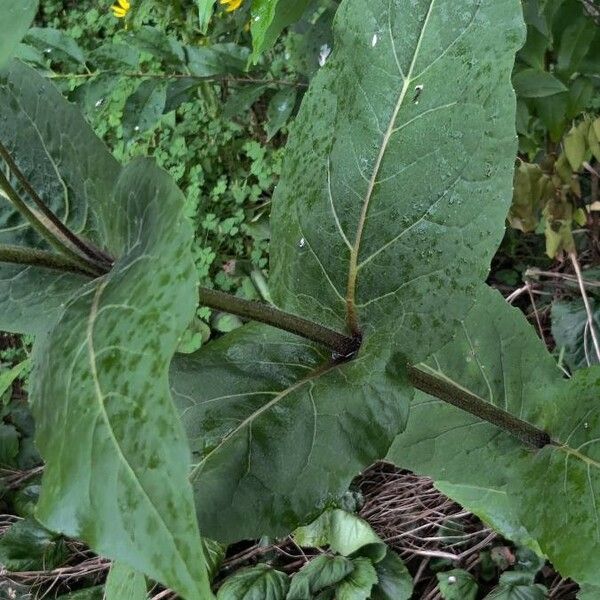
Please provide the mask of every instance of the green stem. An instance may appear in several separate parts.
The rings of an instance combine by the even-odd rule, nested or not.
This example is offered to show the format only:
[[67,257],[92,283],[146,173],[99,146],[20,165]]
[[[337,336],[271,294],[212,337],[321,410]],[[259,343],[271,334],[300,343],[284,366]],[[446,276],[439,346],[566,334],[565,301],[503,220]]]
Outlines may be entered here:
[[0,262],[41,267],[89,276],[88,272],[81,269],[79,265],[75,264],[65,257],[61,255],[40,250],[11,245],[0,245]]
[[97,249],[87,242],[81,239],[63,224],[58,218],[48,207],[41,198],[20,169],[5,146],[0,141],[0,156],[6,163],[13,174],[40,210],[44,216],[64,239],[69,243],[80,250],[84,256],[88,258],[97,266],[110,265],[111,262],[108,256]]
[[496,426],[508,432],[530,446],[540,448],[552,443],[551,436],[527,422],[523,421],[485,401],[467,390],[457,386],[434,375],[428,373],[418,367],[408,366],[408,375],[410,383],[416,388]]
[[200,288],[200,301],[203,305],[248,319],[261,322],[295,334],[323,345],[332,349],[340,359],[352,357],[357,351],[360,345],[360,339],[350,337],[306,319],[282,311],[269,305],[236,297],[229,294],[206,288]]
[[89,260],[81,256],[60,239],[40,220],[20,197],[13,187],[8,179],[0,168],[0,187],[5,193],[7,198],[14,206],[29,222],[34,229],[53,247],[61,254],[69,258],[72,262],[76,264],[83,270],[97,276],[103,274],[102,269],[90,264]]

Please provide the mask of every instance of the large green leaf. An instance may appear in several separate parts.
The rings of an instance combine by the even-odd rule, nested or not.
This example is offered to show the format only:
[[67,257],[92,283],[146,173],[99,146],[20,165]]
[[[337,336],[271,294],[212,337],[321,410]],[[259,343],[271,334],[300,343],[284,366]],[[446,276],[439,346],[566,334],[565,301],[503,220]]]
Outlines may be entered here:
[[345,0],[336,15],[334,52],[311,84],[291,136],[281,179],[273,204],[272,285],[273,297],[281,307],[326,324],[360,331],[366,336],[373,330],[387,330],[389,343],[399,347],[413,361],[424,357],[447,341],[469,308],[475,283],[484,278],[491,257],[503,234],[505,217],[510,202],[516,141],[514,129],[515,101],[509,79],[516,50],[524,38],[521,11],[518,0],[375,0],[366,4],[359,0]]
[[449,380],[502,409],[547,431],[555,441],[538,451],[523,446],[518,440],[494,427],[422,393],[416,394],[406,432],[398,437],[388,457],[398,464],[429,475],[440,481],[440,488],[480,516],[509,538],[525,541],[535,548],[537,544],[564,576],[594,585],[600,582],[600,559],[595,551],[600,535],[597,506],[600,501],[600,459],[599,453],[600,411],[597,401],[600,368],[579,371],[573,380],[565,381],[548,353],[520,312],[508,306],[497,292],[482,287],[477,297],[477,303],[463,323],[463,330],[453,342],[435,354],[424,368],[441,379]]
[[110,230],[110,247],[117,260],[109,274],[87,284],[69,300],[54,327],[35,343],[31,396],[37,427],[37,443],[46,463],[37,515],[47,527],[87,541],[94,550],[161,581],[189,600],[211,597],[188,477],[190,460],[186,438],[171,400],[168,382],[168,367],[182,333],[194,314],[197,294],[191,249],[192,229],[183,216],[184,198],[169,176],[151,161],[139,159],[123,169],[113,194],[105,198],[106,210],[111,209],[111,220],[104,223]]
[[[105,226],[110,219],[110,208],[103,199],[112,192],[121,167],[83,119],[76,107],[67,102],[50,82],[30,68],[14,60],[0,74],[0,140],[41,198],[74,231],[103,247],[110,245],[111,237]],[[58,316],[62,305],[86,282],[81,276],[42,268],[0,264],[0,329],[21,333],[34,333],[47,329]],[[45,244],[0,193],[0,243],[45,248]]]
[[370,340],[363,355],[350,363],[338,364],[318,346],[263,325],[247,325],[205,346],[194,355],[176,357],[171,370],[173,392],[189,437],[195,460],[191,478],[196,491],[196,503],[203,533],[222,541],[231,541],[266,534],[281,534],[297,527],[325,508],[326,503],[344,493],[353,477],[379,457],[384,456],[395,434],[403,428],[411,391],[397,376],[403,362],[390,359],[386,350],[379,348],[376,337]]
[[0,14],[2,18],[0,22],[0,68],[2,68],[11,56],[32,22],[36,12],[38,4],[37,0],[0,0]]

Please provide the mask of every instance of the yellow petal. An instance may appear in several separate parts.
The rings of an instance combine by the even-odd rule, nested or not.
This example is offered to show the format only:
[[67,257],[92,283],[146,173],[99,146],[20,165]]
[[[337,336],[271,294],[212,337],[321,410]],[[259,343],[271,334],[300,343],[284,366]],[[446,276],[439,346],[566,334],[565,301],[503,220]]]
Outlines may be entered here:
[[228,8],[227,7],[226,12],[232,12],[238,9],[242,3],[242,0],[230,0]]
[[119,5],[126,11],[129,11],[131,5],[130,4],[129,0],[117,0]]
[[116,5],[111,7],[113,12],[113,15],[117,18],[123,18],[126,16],[127,12],[126,10]]

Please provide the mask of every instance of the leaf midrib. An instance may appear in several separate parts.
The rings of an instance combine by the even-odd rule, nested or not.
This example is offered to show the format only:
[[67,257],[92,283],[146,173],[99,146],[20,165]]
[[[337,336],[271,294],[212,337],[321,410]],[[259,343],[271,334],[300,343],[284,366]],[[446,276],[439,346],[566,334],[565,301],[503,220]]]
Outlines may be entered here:
[[358,261],[359,253],[369,208],[381,166],[391,138],[394,133],[397,118],[406,98],[408,91],[413,80],[413,74],[422,44],[436,0],[431,0],[429,7],[422,26],[409,69],[405,77],[401,91],[382,141],[381,147],[367,188],[358,223],[354,242],[351,247],[350,262],[348,272],[346,300],[346,316],[348,329],[356,334],[360,332],[356,305],[356,289],[358,273]]

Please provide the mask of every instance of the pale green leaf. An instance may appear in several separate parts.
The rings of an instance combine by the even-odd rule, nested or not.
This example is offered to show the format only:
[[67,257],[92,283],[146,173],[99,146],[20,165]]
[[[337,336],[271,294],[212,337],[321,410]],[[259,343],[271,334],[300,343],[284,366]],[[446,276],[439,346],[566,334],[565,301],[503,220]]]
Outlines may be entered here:
[[110,218],[103,222],[110,233],[110,247],[117,260],[109,274],[84,286],[64,307],[61,317],[48,333],[35,342],[31,396],[37,428],[37,444],[46,462],[37,516],[47,527],[84,540],[97,552],[144,573],[170,587],[188,600],[211,597],[188,477],[190,458],[185,436],[171,400],[168,383],[168,368],[179,338],[194,314],[196,303],[195,269],[190,249],[192,237],[191,226],[183,219],[184,198],[168,175],[148,160],[138,159],[122,170],[114,193],[104,199],[105,210],[111,209]]
[[543,600],[549,597],[547,588],[540,584],[534,584],[527,575],[522,575],[518,572],[514,571],[510,571],[503,574],[500,579],[499,585],[486,595],[484,600]]
[[198,11],[199,26],[201,33],[205,35],[207,31],[210,20],[212,17],[216,0],[196,0]]
[[297,529],[292,535],[299,546],[311,547],[328,546],[333,551],[344,556],[348,556],[358,553],[362,555],[364,550],[375,563],[380,561],[386,556],[387,548],[368,523],[356,515],[340,509],[333,509],[325,512],[311,525]]
[[289,579],[287,575],[264,564],[259,564],[254,567],[242,569],[226,579],[217,594],[217,600],[285,600],[289,585]]
[[389,341],[414,361],[425,356],[448,340],[471,304],[475,282],[485,278],[491,257],[504,233],[504,224],[511,197],[513,164],[516,149],[514,93],[508,79],[524,29],[518,0],[470,0],[458,3],[453,0],[375,0],[366,4],[360,0],[345,0],[336,13],[334,51],[313,81],[290,135],[282,176],[273,201],[271,288],[275,302],[283,308],[328,325],[368,335],[373,330],[387,331]]
[[3,18],[0,22],[0,68],[3,68],[6,63],[13,54],[17,45],[25,34],[31,23],[37,10],[38,4],[37,0],[0,0],[0,14]]
[[121,563],[113,563],[106,581],[104,593],[104,600],[146,600],[147,596],[147,588],[144,575],[136,571]]
[[194,355],[175,357],[171,371],[172,390],[190,440],[194,458],[191,480],[196,491],[196,502],[202,531],[210,537],[226,542],[268,534],[281,535],[308,521],[325,508],[327,501],[342,495],[355,475],[385,453],[396,433],[403,428],[410,394],[408,387],[397,375],[403,368],[402,360],[393,357],[372,337],[359,358],[348,363],[337,363],[320,347],[264,325],[247,325],[203,347]]

